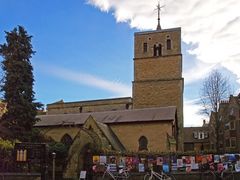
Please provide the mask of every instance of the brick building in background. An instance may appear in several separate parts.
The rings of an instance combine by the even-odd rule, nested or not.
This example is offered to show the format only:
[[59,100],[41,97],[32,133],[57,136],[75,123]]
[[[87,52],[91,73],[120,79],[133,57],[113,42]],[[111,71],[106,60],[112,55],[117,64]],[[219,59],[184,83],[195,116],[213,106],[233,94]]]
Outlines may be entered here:
[[201,127],[185,127],[183,128],[184,140],[184,151],[205,151],[210,149],[209,124],[208,125],[204,119],[203,121],[203,126]]
[[[239,152],[240,150],[240,95],[236,96],[231,95],[227,101],[221,101],[219,105],[218,113],[219,125],[219,145],[220,151],[227,152]],[[216,125],[215,116],[213,112],[212,113],[210,117],[210,120],[209,125],[210,123],[210,127],[209,129],[211,138],[210,141],[210,145],[211,149],[216,149],[216,136],[215,123]]]

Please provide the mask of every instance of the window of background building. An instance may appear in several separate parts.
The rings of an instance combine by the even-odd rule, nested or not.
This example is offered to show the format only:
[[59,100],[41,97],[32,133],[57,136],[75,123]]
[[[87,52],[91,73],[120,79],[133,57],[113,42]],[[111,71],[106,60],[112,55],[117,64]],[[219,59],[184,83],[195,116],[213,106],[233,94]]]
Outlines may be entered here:
[[235,129],[235,123],[236,122],[232,121],[230,123],[230,129],[233,130]]
[[208,138],[208,132],[204,132],[204,139]]
[[235,147],[236,145],[236,138],[231,138],[231,147]]
[[198,139],[204,139],[204,132],[200,131],[198,134]]
[[148,48],[147,43],[143,43],[143,52],[146,53]]
[[229,139],[225,139],[225,143],[226,147],[230,147],[230,140]]
[[211,144],[211,149],[215,149],[215,145],[213,144]]
[[198,132],[194,131],[196,132],[193,132],[193,136],[196,140],[198,137]]
[[227,123],[225,125],[225,130],[228,130],[230,125],[231,124]]

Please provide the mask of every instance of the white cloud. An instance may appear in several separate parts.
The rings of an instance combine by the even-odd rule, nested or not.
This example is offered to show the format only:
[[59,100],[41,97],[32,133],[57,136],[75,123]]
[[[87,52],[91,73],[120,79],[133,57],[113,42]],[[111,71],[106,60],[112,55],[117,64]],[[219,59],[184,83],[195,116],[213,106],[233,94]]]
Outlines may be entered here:
[[184,80],[184,84],[187,85],[192,83],[196,81],[196,80],[203,79],[208,75],[210,71],[216,68],[216,65],[212,64],[210,65],[205,63],[199,62],[197,62],[194,67],[195,68],[190,68],[185,70],[183,73]]
[[201,110],[201,105],[197,103],[198,101],[198,99],[190,100],[186,100],[185,98],[184,103],[184,125],[185,127],[189,127],[202,126],[203,124],[203,119],[208,120],[206,116],[205,118],[204,116],[199,114],[200,108]]
[[39,64],[40,67],[41,65],[41,69],[45,71],[47,73],[59,78],[63,79],[77,83],[81,85],[86,85],[99,88],[107,91],[113,93],[114,96],[131,96],[131,86],[126,85],[120,82],[116,81],[105,80],[105,79],[89,74],[80,72],[76,72],[68,69],[54,66],[50,66],[42,65]]
[[[240,42],[240,35],[239,31],[240,27],[240,13],[239,15],[240,4],[240,0],[229,0],[225,1],[221,0],[210,0],[206,1],[198,0],[167,0],[169,1],[162,0],[160,3],[166,5],[165,6],[161,13],[161,22],[162,28],[169,28],[178,26],[182,27],[182,40],[188,44],[197,44],[197,47],[189,51],[189,53],[196,55],[197,59],[202,62],[198,63],[205,66],[217,64],[227,68],[231,71],[235,67],[240,65],[240,56],[239,52]],[[115,17],[117,22],[128,22],[131,26],[140,29],[155,29],[157,24],[156,17],[158,12],[154,11],[157,1],[155,0],[86,0],[89,4],[93,5],[103,11],[110,11]],[[203,77],[203,73],[210,71],[208,67],[206,71],[196,65],[195,69],[185,73],[186,74],[193,72],[194,78],[192,76],[188,83]],[[234,73],[240,78],[240,74],[235,72]],[[227,62],[231,60],[231,64]],[[186,75],[185,78],[189,78]]]

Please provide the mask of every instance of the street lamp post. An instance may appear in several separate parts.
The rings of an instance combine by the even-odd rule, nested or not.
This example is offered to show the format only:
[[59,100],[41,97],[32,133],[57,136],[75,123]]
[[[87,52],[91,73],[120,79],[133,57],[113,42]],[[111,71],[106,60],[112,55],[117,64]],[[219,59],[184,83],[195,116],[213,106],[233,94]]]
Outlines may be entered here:
[[52,180],[55,180],[55,165],[56,153],[54,152],[52,153],[53,161],[53,169],[52,176]]

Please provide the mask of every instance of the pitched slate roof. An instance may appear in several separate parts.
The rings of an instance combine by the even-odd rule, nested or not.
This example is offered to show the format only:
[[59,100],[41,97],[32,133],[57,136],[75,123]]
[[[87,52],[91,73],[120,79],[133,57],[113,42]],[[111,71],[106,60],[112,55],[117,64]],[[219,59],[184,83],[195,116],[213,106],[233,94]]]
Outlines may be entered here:
[[71,114],[66,114],[44,115],[40,115],[36,117],[40,119],[40,120],[34,125],[38,127],[45,126],[51,126],[68,125],[72,124],[79,125],[85,124],[84,123],[90,115],[97,121],[103,123],[109,124],[116,123],[120,123],[141,122],[164,121],[174,121],[176,117],[176,107],[174,106],[170,106],[168,107],[151,108],[139,109],[128,110],[116,111],[94,112],[85,113]]

